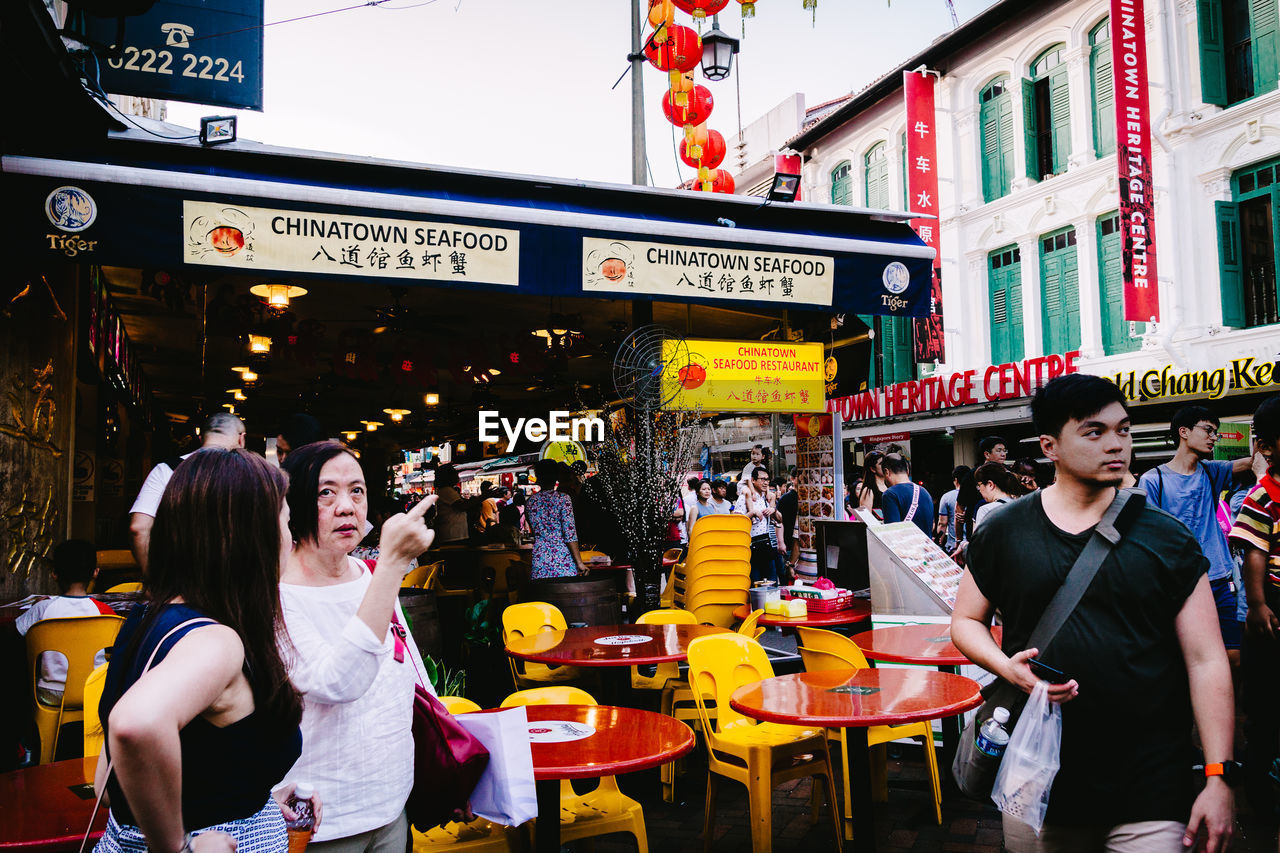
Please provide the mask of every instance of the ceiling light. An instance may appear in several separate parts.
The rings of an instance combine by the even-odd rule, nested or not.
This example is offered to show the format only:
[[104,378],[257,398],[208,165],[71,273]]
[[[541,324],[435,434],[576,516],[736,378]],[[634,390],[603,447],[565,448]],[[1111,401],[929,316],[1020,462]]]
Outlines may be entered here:
[[271,349],[271,338],[266,335],[254,334],[250,333],[248,336],[248,344],[249,352],[255,354],[269,354]]
[[440,395],[436,392],[429,392],[424,395],[424,403],[428,406],[434,406],[438,405],[440,401]]
[[231,368],[231,371],[239,374],[243,374],[247,372],[251,372],[251,368],[247,366],[236,366]]
[[226,393],[231,394],[236,401],[243,401],[247,399],[241,388],[233,388],[227,389]]
[[373,421],[363,420],[360,422],[364,425],[367,432],[375,432],[384,423],[377,421]]
[[411,411],[407,409],[397,408],[384,408],[383,412],[389,415],[392,421],[398,423],[402,421],[405,415],[411,414]]
[[247,385],[251,385],[257,382],[260,376],[255,372],[251,370],[245,370],[241,375],[243,382]]
[[344,435],[347,441],[351,442],[355,441],[358,436],[358,431],[346,431]]
[[459,453],[465,452],[467,447],[466,443],[459,443],[456,448]]
[[231,414],[235,415],[235,409],[234,405],[230,403],[225,403],[227,404],[222,404],[222,407],[228,409]]
[[489,368],[487,372],[492,376],[496,376],[501,374],[501,370],[494,368]]
[[283,311],[289,307],[291,299],[306,295],[308,291],[302,287],[281,283],[263,283],[250,288],[250,294],[263,298],[270,309]]

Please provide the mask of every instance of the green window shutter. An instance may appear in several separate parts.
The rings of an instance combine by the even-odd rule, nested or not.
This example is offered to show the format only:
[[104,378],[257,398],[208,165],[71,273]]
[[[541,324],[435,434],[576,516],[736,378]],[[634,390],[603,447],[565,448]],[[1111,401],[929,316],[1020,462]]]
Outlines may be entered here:
[[982,104],[980,112],[982,143],[982,172],[984,201],[989,202],[1003,196],[1001,168],[1000,108],[999,103],[1000,98],[995,98]]
[[[1052,70],[1049,76],[1050,98],[1050,118],[1052,138],[1052,160],[1054,173],[1059,174],[1066,171],[1068,164],[1068,158],[1071,152],[1070,128],[1070,110],[1067,67],[1066,63],[1061,63]],[[1274,4],[1276,0],[1268,0]]]
[[893,323],[891,317],[883,317],[879,317],[879,334],[878,338],[881,369],[878,386],[886,386],[894,384],[897,380],[893,355],[896,350],[897,327]]
[[885,209],[889,208],[888,165],[885,143],[879,143],[864,155],[863,173],[864,177],[866,206],[875,209]]
[[1114,88],[1111,46],[1109,42],[1094,47],[1091,53],[1091,62],[1094,116],[1094,146],[1097,157],[1101,157],[1114,153],[1116,149],[1116,137]]
[[831,199],[833,204],[849,206],[853,205],[852,192],[852,180],[850,164],[846,162],[836,167],[832,174],[832,180]]
[[1117,216],[1102,217],[1098,223],[1099,283],[1102,335],[1105,355],[1112,355],[1134,351],[1140,346],[1140,339],[1129,334],[1129,322],[1124,320],[1123,301],[1122,242]]
[[1202,97],[1205,103],[1225,106],[1227,102],[1226,69],[1223,33],[1223,14],[1221,0],[1197,0],[1197,11],[1200,52],[1200,71],[1202,91]]
[[1012,188],[1012,182],[1015,172],[1015,141],[1016,137],[1012,104],[1012,95],[1006,92],[1000,99],[999,111],[999,125],[1001,176],[1001,196],[1008,194]]
[[[991,357],[993,365],[1022,360],[1023,356],[1023,338],[1020,264],[1016,261],[996,269],[993,263],[989,268],[989,314],[991,333]],[[993,262],[996,255],[1008,255],[1008,249],[992,256]]]
[[[1080,341],[1079,283],[1077,253],[1074,238],[1071,243],[1050,252],[1044,252],[1043,243],[1058,236],[1060,243],[1064,232],[1041,238],[1042,328],[1045,354],[1059,354],[1078,349]],[[1069,231],[1064,234],[1073,239],[1075,234]]]
[[1218,228],[1221,296],[1222,302],[1222,322],[1224,326],[1242,328],[1246,325],[1243,285],[1243,267],[1241,255],[1239,208],[1235,202],[1216,201],[1215,208]]
[[886,385],[910,380],[914,378],[914,358],[912,332],[912,322],[910,318],[896,317],[882,317],[882,325],[887,331],[892,330],[886,337],[884,356]]
[[1250,23],[1252,38],[1252,57],[1255,95],[1276,90],[1280,69],[1277,54],[1277,30],[1280,25],[1277,14],[1277,0],[1250,0],[1249,5]]
[[1038,173],[1038,154],[1037,131],[1035,112],[1034,84],[1032,80],[1022,79],[1023,113],[1024,126],[1023,130],[1026,159],[1026,175],[1033,180],[1039,181],[1043,176]]
[[876,327],[876,319],[874,315],[856,315],[858,320],[862,322],[873,334],[872,349],[872,353],[868,375],[868,388],[873,388],[878,387],[876,379],[877,375],[875,353],[879,338],[875,331]]

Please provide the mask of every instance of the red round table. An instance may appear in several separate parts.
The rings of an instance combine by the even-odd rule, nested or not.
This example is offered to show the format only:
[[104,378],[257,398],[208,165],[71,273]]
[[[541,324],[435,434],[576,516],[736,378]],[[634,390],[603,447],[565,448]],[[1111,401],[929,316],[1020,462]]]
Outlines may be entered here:
[[[764,613],[757,623],[762,626],[783,628],[799,626],[803,627],[828,628],[860,623],[871,620],[871,601],[864,599],[855,599],[851,608],[829,613],[810,612],[804,617],[789,617]],[[750,605],[743,605],[733,611],[733,617],[741,621],[750,615]]]
[[[78,758],[44,765],[37,765],[0,774],[0,851],[39,851],[43,853],[58,853],[78,850],[94,806],[94,796],[89,786],[84,784],[84,760]],[[100,837],[106,825],[108,808],[100,809],[90,838],[95,841]]]
[[[885,662],[926,665],[953,668],[970,662],[955,646],[951,640],[950,626],[945,624],[923,624],[889,626],[856,634],[851,637],[868,659]],[[1002,628],[996,625],[991,631],[998,645],[1002,638]]]
[[925,669],[858,670],[806,672],[772,678],[742,686],[732,694],[730,707],[751,718],[778,723],[848,729],[851,797],[853,808],[853,848],[860,851],[875,850],[875,830],[866,729],[870,726],[903,724],[953,716],[982,704],[978,683],[962,676]]
[[[621,667],[679,661],[686,659],[688,645],[693,639],[710,634],[728,633],[728,629],[701,625],[672,625],[630,624],[593,626],[541,633],[513,640],[506,645],[507,655],[524,660],[553,665],[570,665],[584,667]],[[634,641],[614,646],[606,642],[610,637],[635,637]]]
[[555,853],[560,850],[559,815],[559,780],[596,778],[652,768],[684,756],[692,750],[695,743],[694,733],[687,725],[668,716],[648,711],[607,705],[531,705],[525,707],[531,724],[540,721],[565,721],[594,726],[595,733],[581,739],[557,743],[531,743],[538,801],[537,850]]

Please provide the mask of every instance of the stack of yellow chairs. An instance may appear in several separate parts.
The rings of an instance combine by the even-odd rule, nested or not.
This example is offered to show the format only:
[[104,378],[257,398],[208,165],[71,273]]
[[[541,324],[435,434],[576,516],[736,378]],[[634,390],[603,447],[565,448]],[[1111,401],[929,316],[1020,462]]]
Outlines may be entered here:
[[748,602],[747,591],[751,585],[750,570],[750,519],[739,514],[705,516],[695,522],[690,540],[689,550],[683,566],[677,566],[672,578],[674,605],[693,613],[698,623],[728,628],[733,625],[733,611]]
[[[411,828],[414,853],[431,853],[435,851],[469,851],[477,853],[522,853],[525,847],[520,829],[501,825],[478,817],[468,822],[447,822],[423,832]],[[481,710],[480,706],[467,698],[454,696],[439,696],[439,700],[452,715]]]
[[[580,795],[575,792],[569,780],[561,780],[560,795],[560,837],[562,844],[616,832],[628,832],[635,836],[639,853],[648,853],[647,836],[642,806],[635,800],[624,795],[620,790],[615,776],[602,776],[595,790]],[[524,690],[511,694],[501,704],[502,709],[523,705],[553,704],[592,705],[598,704],[588,692],[570,686],[557,686]]]
[[[518,638],[546,632],[567,630],[567,623],[561,611],[553,605],[545,602],[524,602],[508,606],[502,613],[504,645]],[[582,677],[582,672],[578,667],[564,666],[553,668],[542,663],[519,661],[508,654],[508,660],[516,688],[555,684],[576,680]]]
[[[691,642],[688,649],[689,677],[708,743],[708,778],[704,830],[706,849],[710,851],[714,834],[718,776],[723,776],[743,784],[748,789],[753,853],[768,853],[772,848],[772,790],[776,785],[796,778],[814,777],[813,815],[815,819],[819,800],[817,787],[821,779],[831,808],[832,824],[836,839],[835,850],[840,851],[842,835],[836,804],[832,767],[823,728],[759,722],[732,709],[729,697],[740,686],[773,677],[774,673],[764,649],[753,639],[733,632],[700,637]],[[716,703],[716,718],[710,717],[708,699]]]
[[[798,626],[800,644],[798,648],[807,671],[864,669],[869,666],[864,654],[852,639],[832,631]],[[915,739],[922,744],[929,774],[936,822],[941,826],[941,795],[940,778],[931,723],[922,722],[913,724],[872,726],[866,730],[869,747],[877,747],[899,739]],[[844,800],[843,804],[845,825],[850,828],[852,817],[848,749],[845,729],[829,729],[827,738],[839,743],[842,755]],[[879,801],[887,801],[887,782],[884,751],[880,750],[872,759],[873,788]]]

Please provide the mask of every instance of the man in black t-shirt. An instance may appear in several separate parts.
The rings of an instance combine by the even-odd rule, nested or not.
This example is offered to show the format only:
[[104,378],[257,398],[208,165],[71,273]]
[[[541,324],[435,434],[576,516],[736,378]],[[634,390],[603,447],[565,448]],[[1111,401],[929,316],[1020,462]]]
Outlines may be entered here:
[[[1117,386],[1098,377],[1073,374],[1052,380],[1038,392],[1031,406],[1043,453],[1056,465],[1056,484],[1010,504],[975,531],[953,614],[952,635],[956,645],[969,659],[1029,692],[1038,681],[1027,663],[1033,656],[1068,675],[1067,683],[1048,687],[1050,700],[1062,703],[1061,766],[1052,786],[1044,828],[1038,837],[1027,824],[1005,815],[1004,832],[1007,851],[1181,850],[1205,829],[1210,852],[1229,841],[1234,820],[1234,799],[1227,783],[1234,770],[1232,755],[1233,705],[1229,668],[1206,575],[1207,562],[1187,527],[1161,511],[1145,507],[1103,564],[1075,610],[1045,650],[1025,648],[1032,631],[1088,541],[1127,470],[1132,447],[1125,401]],[[1200,733],[1206,769],[1193,774],[1192,719]],[[994,643],[988,627],[997,608],[1004,618],[1003,650]]]

